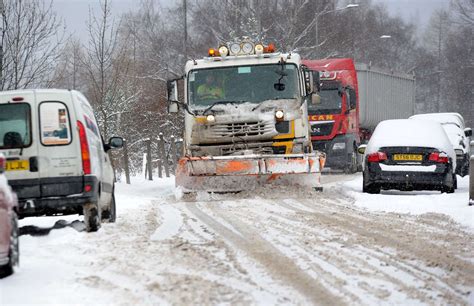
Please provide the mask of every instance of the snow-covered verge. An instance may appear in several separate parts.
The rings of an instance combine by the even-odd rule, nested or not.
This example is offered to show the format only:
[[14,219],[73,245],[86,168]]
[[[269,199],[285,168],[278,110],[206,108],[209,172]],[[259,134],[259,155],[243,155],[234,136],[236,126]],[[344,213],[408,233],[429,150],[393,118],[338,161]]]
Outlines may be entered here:
[[[81,228],[76,222],[64,228],[54,229],[46,236],[21,235],[21,266],[12,277],[0,280],[0,305],[19,304],[109,304],[118,305],[141,304],[179,305],[202,304],[256,304],[260,305],[345,304],[373,305],[386,304],[474,304],[472,285],[474,281],[474,237],[453,220],[441,213],[406,214],[359,207],[364,200],[370,202],[381,196],[384,203],[404,196],[423,201],[437,201],[446,195],[422,192],[395,195],[391,192],[366,197],[360,191],[359,174],[354,176],[324,176],[325,191],[321,193],[283,188],[277,190],[272,188],[232,195],[198,195],[195,201],[176,201],[173,178],[150,182],[135,178],[131,185],[117,184],[118,218],[116,224],[104,224],[99,232],[89,234],[75,230]],[[51,228],[60,219],[70,223],[83,217],[70,216],[50,218],[28,218],[20,221],[23,229],[30,225]],[[460,179],[460,189],[454,195],[457,206],[462,194],[466,197],[465,181]]]
[[383,191],[378,195],[368,194],[362,193],[362,177],[358,177],[352,180],[342,183],[349,196],[355,199],[354,204],[372,211],[390,212],[416,215],[427,214],[442,214],[447,216],[474,232],[474,207],[468,205],[469,201],[469,175],[463,178],[458,175],[458,188],[455,193],[451,194],[442,193],[441,195],[439,191],[416,191],[410,192],[391,190]]

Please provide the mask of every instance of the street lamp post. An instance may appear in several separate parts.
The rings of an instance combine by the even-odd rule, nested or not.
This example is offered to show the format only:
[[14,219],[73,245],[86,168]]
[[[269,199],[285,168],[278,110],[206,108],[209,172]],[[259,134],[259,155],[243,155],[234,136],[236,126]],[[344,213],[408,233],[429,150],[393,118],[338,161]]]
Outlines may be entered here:
[[315,35],[316,49],[316,53],[319,57],[319,41],[318,24],[318,20],[320,16],[326,15],[326,14],[344,10],[346,9],[355,8],[359,7],[359,4],[349,4],[344,7],[340,8],[338,8],[333,10],[325,11],[318,13],[315,14]]

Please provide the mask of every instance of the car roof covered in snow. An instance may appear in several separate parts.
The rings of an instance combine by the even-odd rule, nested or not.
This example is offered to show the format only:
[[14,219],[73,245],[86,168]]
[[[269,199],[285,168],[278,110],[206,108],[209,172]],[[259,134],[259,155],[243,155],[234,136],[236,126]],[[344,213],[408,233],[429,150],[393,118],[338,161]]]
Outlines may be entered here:
[[420,114],[411,116],[410,119],[414,119],[431,120],[436,121],[440,123],[453,123],[457,125],[462,129],[464,129],[464,120],[462,116],[458,113],[428,113],[426,114]]
[[369,154],[377,151],[383,147],[420,147],[435,148],[446,153],[455,159],[455,154],[452,145],[440,123],[434,121],[428,120],[396,119],[398,120],[388,120],[380,122],[377,126],[366,148],[366,153]]

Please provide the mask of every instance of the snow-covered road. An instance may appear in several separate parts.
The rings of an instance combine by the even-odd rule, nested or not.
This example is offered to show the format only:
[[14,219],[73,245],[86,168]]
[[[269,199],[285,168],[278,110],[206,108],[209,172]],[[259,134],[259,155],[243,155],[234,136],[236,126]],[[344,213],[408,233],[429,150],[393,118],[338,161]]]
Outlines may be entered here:
[[89,234],[82,232],[76,216],[53,218],[30,218],[20,221],[25,231],[29,225],[51,228],[60,219],[72,226],[53,230],[45,236],[22,235],[21,240],[21,267],[14,276],[0,280],[0,304],[25,303],[74,304],[223,304],[381,304],[474,304],[474,208],[467,206],[467,178],[459,179],[459,189],[452,195],[429,192],[384,192],[379,195],[361,194],[361,179],[359,174],[354,176],[332,175],[323,177],[326,183],[324,193],[302,191],[265,189],[256,194],[216,195],[201,194],[193,201],[176,201],[172,179],[149,182],[136,179],[132,185],[117,184],[118,219],[116,224],[104,224],[98,233]]

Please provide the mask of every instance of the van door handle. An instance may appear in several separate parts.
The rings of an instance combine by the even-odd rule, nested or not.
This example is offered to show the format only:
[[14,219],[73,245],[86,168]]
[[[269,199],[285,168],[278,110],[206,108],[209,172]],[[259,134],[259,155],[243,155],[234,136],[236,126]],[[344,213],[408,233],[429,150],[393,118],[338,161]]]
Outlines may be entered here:
[[36,157],[31,157],[29,158],[30,172],[38,172],[38,158]]

